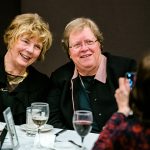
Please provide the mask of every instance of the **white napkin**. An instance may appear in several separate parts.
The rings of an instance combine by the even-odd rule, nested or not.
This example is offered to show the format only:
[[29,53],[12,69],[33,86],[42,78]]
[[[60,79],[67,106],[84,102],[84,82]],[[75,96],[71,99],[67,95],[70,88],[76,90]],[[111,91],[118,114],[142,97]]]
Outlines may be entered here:
[[76,146],[71,143],[66,141],[61,141],[63,142],[56,142],[54,148],[57,150],[75,150],[78,148]]
[[[50,148],[54,148],[54,144],[56,136],[52,133],[48,132],[49,133],[42,133],[44,134],[40,133],[40,142],[43,147]],[[38,140],[38,135],[35,136],[34,145],[37,145],[38,143],[37,144]]]
[[7,123],[1,122],[0,123],[0,130],[1,132],[4,128],[6,124]]

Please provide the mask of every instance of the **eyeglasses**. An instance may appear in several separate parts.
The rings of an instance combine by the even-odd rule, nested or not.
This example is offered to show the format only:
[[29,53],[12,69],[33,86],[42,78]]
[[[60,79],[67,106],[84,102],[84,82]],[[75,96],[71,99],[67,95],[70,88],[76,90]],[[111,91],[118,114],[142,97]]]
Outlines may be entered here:
[[85,46],[89,47],[94,45],[96,41],[97,42],[99,40],[92,41],[94,40],[86,40],[83,42],[77,42],[79,43],[74,44],[71,46],[68,47],[76,50],[82,49],[80,48],[84,45],[82,44],[84,43]]

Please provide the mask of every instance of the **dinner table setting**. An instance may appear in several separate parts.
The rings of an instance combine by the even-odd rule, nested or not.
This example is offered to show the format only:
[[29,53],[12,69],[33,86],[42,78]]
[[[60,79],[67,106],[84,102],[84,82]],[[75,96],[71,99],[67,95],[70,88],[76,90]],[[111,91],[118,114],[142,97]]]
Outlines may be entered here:
[[[55,150],[77,150],[81,149],[81,140],[79,135],[73,130],[66,130],[57,128],[53,128],[50,124],[49,128],[47,127],[41,131],[40,135],[41,145],[44,147],[40,149]],[[37,139],[37,135],[29,136],[27,135],[26,130],[26,129],[21,126],[15,125],[15,126],[19,141],[19,150],[25,150],[29,149],[34,150],[34,145],[36,145]],[[94,144],[98,137],[98,134],[92,133],[90,133],[85,137],[84,142],[84,146],[85,146],[87,150],[91,150]],[[1,150],[10,150],[11,148],[11,143],[9,133],[7,133],[3,144],[1,148]],[[5,125],[5,123],[0,122],[0,129],[2,130]]]
[[26,108],[26,123],[24,124],[19,125],[15,125],[10,107],[9,107],[3,112],[5,120],[5,122],[0,122],[0,149],[3,150],[91,150],[95,142],[98,138],[99,134],[93,133],[91,133],[92,126],[93,120],[92,112],[87,110],[76,110],[74,113],[72,121],[73,123],[74,130],[62,129],[58,128],[54,128],[53,125],[47,124],[47,122],[49,118],[49,104],[47,103],[39,102],[35,102],[31,104],[31,106]]

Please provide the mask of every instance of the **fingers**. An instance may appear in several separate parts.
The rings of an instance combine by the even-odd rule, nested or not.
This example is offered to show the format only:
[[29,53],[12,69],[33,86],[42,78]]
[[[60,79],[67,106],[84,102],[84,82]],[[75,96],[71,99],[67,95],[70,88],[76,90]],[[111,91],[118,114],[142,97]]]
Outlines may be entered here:
[[119,88],[121,93],[128,96],[130,92],[130,87],[128,79],[124,78],[120,77],[122,78],[119,78]]
[[125,78],[119,78],[119,87],[115,92],[115,96],[118,107],[118,111],[124,113],[124,115],[127,111],[128,109],[129,111],[129,98],[130,88],[128,80]]

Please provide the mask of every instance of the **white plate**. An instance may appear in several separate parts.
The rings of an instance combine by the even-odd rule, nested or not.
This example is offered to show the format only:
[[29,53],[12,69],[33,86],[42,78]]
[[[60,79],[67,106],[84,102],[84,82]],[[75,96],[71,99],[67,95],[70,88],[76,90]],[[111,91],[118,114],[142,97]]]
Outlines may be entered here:
[[[53,126],[51,125],[45,124],[44,127],[42,127],[40,131],[43,132],[49,131],[53,129]],[[26,131],[27,130],[29,125],[25,124],[24,124],[20,125],[20,127],[21,129]],[[30,130],[37,131],[37,128],[33,125],[31,125]]]

